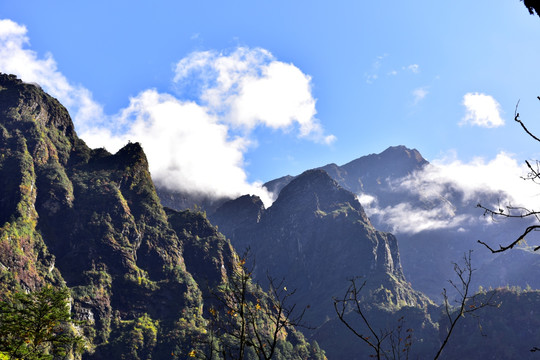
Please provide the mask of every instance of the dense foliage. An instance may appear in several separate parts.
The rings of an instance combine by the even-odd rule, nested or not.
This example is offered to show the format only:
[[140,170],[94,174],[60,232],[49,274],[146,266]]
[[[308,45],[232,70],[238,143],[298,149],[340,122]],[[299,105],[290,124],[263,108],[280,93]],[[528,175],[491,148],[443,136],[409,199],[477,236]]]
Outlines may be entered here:
[[49,360],[71,356],[81,353],[83,344],[82,337],[78,335],[78,330],[73,323],[68,305],[69,293],[68,288],[56,289],[50,286],[46,286],[39,291],[29,293],[19,292],[3,294],[0,304],[0,352],[6,355],[10,359],[41,360]]

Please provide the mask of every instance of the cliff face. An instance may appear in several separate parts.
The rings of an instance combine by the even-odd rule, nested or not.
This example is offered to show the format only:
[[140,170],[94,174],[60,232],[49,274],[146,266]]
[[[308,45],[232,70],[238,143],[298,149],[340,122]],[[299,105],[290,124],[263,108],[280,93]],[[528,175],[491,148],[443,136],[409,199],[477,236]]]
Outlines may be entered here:
[[[73,299],[72,309],[75,318],[84,321],[82,330],[88,342],[88,352],[82,357],[90,359],[117,358],[143,359],[156,358],[186,358],[190,350],[205,351],[209,315],[203,306],[216,289],[230,281],[230,271],[237,266],[238,257],[229,243],[201,213],[168,211],[161,205],[149,172],[146,157],[139,143],[130,143],[113,155],[102,149],[91,150],[77,136],[70,118],[64,107],[36,86],[24,83],[13,76],[0,74],[0,290],[35,290],[47,283],[70,288]],[[295,343],[308,346],[301,337]],[[213,333],[217,340],[222,334],[218,331]]]
[[[2,286],[34,289],[49,281],[58,285],[64,282],[72,290],[76,316],[90,321],[94,334],[87,333],[94,344],[105,343],[115,329],[113,314],[119,320],[132,321],[143,314],[170,322],[188,309],[196,318],[201,308],[201,293],[186,269],[181,244],[173,230],[155,192],[144,153],[139,144],[129,144],[112,156],[104,150],[91,150],[76,135],[67,111],[54,99],[45,94],[38,87],[24,83],[11,76],[1,75],[0,80],[0,143],[1,157],[0,168],[3,184],[0,196],[2,203],[0,218],[1,261],[4,265]],[[177,306],[162,306],[165,302],[174,300]]]
[[341,296],[347,286],[347,279],[358,276],[367,280],[366,294],[371,294],[373,299],[395,309],[407,305],[428,305],[429,300],[412,289],[405,280],[401,266],[397,241],[393,235],[377,231],[371,224],[355,195],[341,187],[324,170],[310,170],[297,177],[281,190],[279,197],[271,207],[263,211],[257,206],[247,205],[246,199],[242,198],[226,203],[211,216],[211,220],[230,237],[233,244],[237,249],[249,248],[255,265],[255,278],[264,283],[267,273],[278,279],[284,278],[289,288],[297,290],[296,297],[299,306],[310,306],[306,316],[314,327],[335,316],[332,304],[332,297]]
[[[327,172],[338,184],[366,201],[363,205],[375,228],[395,234],[399,240],[400,257],[404,274],[413,287],[436,301],[442,301],[441,289],[454,274],[452,263],[462,258],[464,254],[473,249],[472,261],[478,269],[474,277],[475,286],[481,285],[486,288],[504,286],[511,284],[538,289],[540,285],[534,271],[516,271],[511,269],[524,269],[524,264],[535,267],[536,255],[530,252],[516,256],[498,255],[498,259],[474,240],[485,240],[493,246],[508,243],[509,239],[516,239],[529,224],[525,218],[521,221],[488,221],[476,204],[499,204],[511,198],[512,188],[508,192],[491,190],[487,187],[473,189],[456,179],[440,176],[440,167],[436,165],[431,166],[417,150],[401,146],[393,146],[380,153],[364,156],[342,165],[330,164],[317,168]],[[296,177],[286,176],[264,184],[268,189],[278,193]]]

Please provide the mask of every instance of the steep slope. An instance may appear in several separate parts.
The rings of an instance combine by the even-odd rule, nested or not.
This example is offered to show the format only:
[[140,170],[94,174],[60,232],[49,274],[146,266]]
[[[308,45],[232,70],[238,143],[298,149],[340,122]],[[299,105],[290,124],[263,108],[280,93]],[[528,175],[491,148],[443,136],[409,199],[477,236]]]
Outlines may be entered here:
[[[353,194],[342,188],[322,170],[310,170],[297,177],[281,190],[279,197],[273,205],[262,213],[259,206],[241,207],[241,203],[246,203],[245,197],[224,204],[210,219],[230,237],[233,245],[239,249],[250,247],[255,264],[254,277],[264,283],[267,273],[276,278],[285,278],[288,288],[297,290],[296,300],[299,306],[310,307],[306,317],[314,327],[335,316],[332,304],[332,297],[342,295],[347,285],[347,279],[356,276],[365,277],[372,298],[390,308],[398,308],[405,305],[425,305],[430,302],[422,295],[412,290],[403,277],[396,238],[390,234],[379,232],[372,226],[363,209]],[[231,224],[236,224],[237,228],[231,228]],[[233,211],[240,208],[244,211]]]
[[[3,250],[1,262],[5,265],[3,286],[16,287],[20,284],[33,290],[46,282],[60,283],[64,281],[73,290],[75,315],[88,321],[87,336],[96,347],[94,357],[99,358],[112,347],[123,353],[134,351],[133,358],[146,357],[160,347],[171,348],[171,344],[158,344],[145,337],[136,352],[130,344],[109,342],[111,335],[127,324],[132,324],[142,316],[148,316],[152,324],[162,319],[161,330],[170,331],[176,318],[187,309],[195,320],[198,316],[202,303],[200,291],[186,270],[179,241],[169,225],[151,181],[146,158],[139,144],[128,144],[116,154],[112,155],[103,150],[90,150],[76,135],[67,111],[55,100],[44,93],[36,86],[23,83],[12,76],[0,75],[1,155],[0,166],[4,183],[1,198],[8,199],[2,206],[0,237]],[[162,306],[174,300],[176,306]]]
[[[81,330],[89,344],[84,359],[145,359],[186,358],[189,353],[203,353],[224,334],[218,330],[212,332],[214,339],[209,339],[208,314],[204,305],[209,303],[208,297],[217,289],[230,281],[230,270],[237,266],[238,257],[227,240],[201,214],[188,212],[180,213],[162,208],[149,172],[146,157],[139,143],[130,143],[113,155],[102,149],[91,150],[78,138],[65,108],[35,85],[26,84],[12,76],[0,74],[0,245],[0,287],[1,291],[34,290],[47,283],[69,286],[73,299],[72,310],[75,318],[83,321]],[[320,349],[311,347],[294,329],[289,329],[281,338],[281,350],[290,345],[289,358],[299,358],[301,349],[308,350],[319,358],[324,357]]]
[[[484,267],[496,257],[476,242],[479,238],[492,244],[507,243],[509,239],[515,239],[527,224],[515,221],[493,222],[483,216],[476,206],[479,202],[485,204],[498,204],[507,194],[481,189],[472,192],[449,179],[433,179],[433,169],[418,151],[401,146],[387,148],[383,153],[364,156],[343,165],[329,164],[320,168],[324,170],[344,188],[358,195],[373,225],[378,229],[394,233],[399,238],[401,259],[404,273],[413,286],[433,299],[441,300],[441,289],[453,274],[453,263],[458,261],[470,250],[474,250],[473,259],[474,266],[483,269],[475,274],[475,284],[487,287],[505,286],[513,279],[504,274],[505,268],[522,268],[520,261],[513,257],[506,257],[508,261],[506,267]],[[264,186],[278,192],[295,177],[287,176],[269,182]],[[538,284],[532,272],[523,272],[518,282],[509,285]]]

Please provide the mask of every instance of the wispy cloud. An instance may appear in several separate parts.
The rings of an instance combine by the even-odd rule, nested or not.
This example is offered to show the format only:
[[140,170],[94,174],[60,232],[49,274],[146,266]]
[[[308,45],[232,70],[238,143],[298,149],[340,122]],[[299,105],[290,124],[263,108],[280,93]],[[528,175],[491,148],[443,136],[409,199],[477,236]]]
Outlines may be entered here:
[[462,103],[466,109],[466,113],[459,124],[460,125],[466,125],[466,124],[489,128],[498,127],[504,125],[504,121],[501,116],[501,106],[492,96],[481,93],[468,93],[464,95]]
[[456,228],[460,226],[469,219],[469,216],[464,214],[456,216],[451,206],[447,204],[442,204],[444,206],[427,209],[416,207],[409,203],[399,203],[399,204],[381,209],[375,207],[371,207],[366,210],[370,217],[374,215],[379,216],[380,221],[388,225],[390,231],[396,234],[402,233],[409,234],[415,234],[424,231]]
[[10,20],[0,20],[0,71],[15,74],[26,82],[36,82],[65,105],[73,116],[76,128],[81,137],[92,147],[104,147],[114,152],[131,140],[141,142],[149,160],[150,170],[156,182],[171,189],[197,192],[219,196],[235,196],[247,193],[260,195],[267,204],[271,201],[270,196],[259,182],[248,182],[245,167],[245,155],[257,140],[252,138],[253,130],[260,126],[294,132],[301,138],[326,144],[335,140],[334,136],[326,133],[316,116],[316,101],[312,95],[311,78],[292,64],[280,62],[264,49],[238,48],[226,55],[212,51],[192,53],[177,63],[174,80],[180,93],[176,95],[161,93],[154,89],[144,90],[130,100],[129,106],[113,115],[104,115],[102,106],[94,101],[90,92],[82,86],[71,84],[59,70],[51,54],[41,57],[29,48],[29,41],[25,27]]
[[371,84],[379,78],[379,74],[383,61],[387,56],[388,58],[388,54],[382,54],[384,55],[377,56],[376,60],[372,63],[370,71],[365,73],[366,83]]
[[420,66],[417,64],[412,64],[408,66],[405,68],[415,74],[418,74],[420,71]]
[[380,73],[384,74],[388,77],[392,76],[393,77],[398,75],[404,72],[410,72],[414,74],[420,74],[420,66],[417,64],[411,64],[406,66],[402,66],[398,71],[394,68],[389,70],[387,66],[385,67],[385,59],[390,55],[386,54],[377,56],[377,58],[372,63],[370,71],[364,74],[367,84],[372,84],[380,78]]
[[421,101],[427,96],[429,92],[428,91],[426,88],[427,87],[419,87],[421,88],[414,89],[412,93],[414,99],[413,102],[414,105],[418,104]]

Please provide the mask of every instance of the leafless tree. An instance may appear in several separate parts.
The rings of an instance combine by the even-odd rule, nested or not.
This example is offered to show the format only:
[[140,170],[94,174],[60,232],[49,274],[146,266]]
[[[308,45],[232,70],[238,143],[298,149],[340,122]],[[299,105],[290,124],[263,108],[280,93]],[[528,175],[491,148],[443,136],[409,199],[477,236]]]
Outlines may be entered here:
[[295,304],[291,302],[291,298],[295,294],[295,290],[289,291],[285,285],[284,280],[278,281],[268,276],[269,288],[268,292],[263,292],[260,286],[252,282],[252,270],[246,265],[247,253],[235,264],[229,276],[229,280],[220,287],[214,294],[218,306],[209,308],[211,334],[209,335],[208,352],[202,355],[205,359],[211,359],[219,353],[223,359],[232,359],[241,360],[245,358],[249,347],[254,350],[259,359],[269,360],[274,356],[278,340],[286,338],[288,329],[299,326],[303,326],[302,320],[305,310],[298,311]]
[[[366,311],[360,295],[366,284],[366,280],[359,286],[357,282],[358,278],[351,278],[349,287],[341,299],[334,298],[334,307],[339,320],[357,337],[370,347],[375,354],[371,356],[379,359],[389,359],[392,354],[394,359],[398,359],[403,351],[400,351],[401,346],[405,350],[407,358],[412,336],[408,336],[405,341],[400,340],[397,333],[402,331],[402,323],[403,319],[400,319],[400,323],[396,329],[389,330],[387,329],[375,329],[371,324],[366,315]],[[348,314],[350,314],[350,310],[359,315],[363,323],[367,328],[367,332],[364,332],[355,327],[348,318]],[[388,340],[391,344],[392,350],[385,349],[384,344]]]
[[[393,329],[375,329],[366,314],[360,294],[366,284],[365,280],[359,287],[356,278],[350,280],[350,285],[342,299],[334,299],[334,307],[337,315],[341,322],[357,337],[370,347],[374,351],[372,357],[379,359],[408,359],[410,350],[413,344],[412,329],[406,329],[407,336],[403,338],[403,318],[398,319],[398,326]],[[445,289],[443,291],[445,317],[448,321],[446,329],[446,335],[433,359],[439,359],[459,321],[466,316],[477,316],[473,313],[487,306],[498,306],[492,302],[494,292],[486,298],[485,294],[477,294],[471,295],[471,285],[472,275],[474,271],[471,262],[471,252],[464,255],[464,265],[454,264],[454,270],[457,276],[457,281],[448,280],[452,287],[457,291],[458,296],[453,307]],[[367,331],[362,331],[352,325],[352,321],[348,318],[351,308],[361,319],[363,324],[367,327]],[[388,342],[390,348],[384,345]]]
[[[494,219],[499,218],[520,218],[522,219],[531,218],[536,220],[537,224],[527,226],[523,232],[514,240],[510,243],[505,245],[501,245],[497,248],[493,248],[484,241],[478,240],[478,243],[482,244],[493,253],[500,253],[512,249],[523,241],[531,232],[540,231],[540,212],[523,207],[513,206],[510,204],[503,206],[499,206],[495,209],[483,205],[479,203],[477,207],[484,210],[484,216],[489,216]],[[526,176],[522,177],[525,180],[534,182],[540,185],[540,162],[537,160],[534,166],[527,160],[525,162],[529,171]],[[514,119],[523,129],[528,135],[536,141],[540,143],[540,138],[534,135],[526,126],[519,117],[520,115],[518,111],[519,101],[516,106]],[[540,245],[534,246],[534,251],[540,250]],[[540,95],[537,99],[540,100]]]
[[455,301],[456,305],[451,306],[446,289],[443,289],[444,305],[445,318],[448,320],[447,327],[447,333],[437,353],[434,358],[435,360],[439,358],[443,350],[446,346],[459,320],[463,318],[467,315],[476,316],[475,312],[487,306],[499,306],[491,301],[495,293],[493,290],[487,300],[484,294],[478,293],[470,295],[472,275],[475,270],[472,266],[471,259],[472,250],[463,256],[464,265],[454,264],[454,271],[457,275],[458,281],[448,280],[452,287],[457,291],[458,297]]

